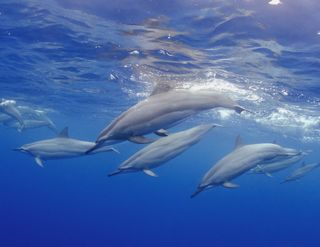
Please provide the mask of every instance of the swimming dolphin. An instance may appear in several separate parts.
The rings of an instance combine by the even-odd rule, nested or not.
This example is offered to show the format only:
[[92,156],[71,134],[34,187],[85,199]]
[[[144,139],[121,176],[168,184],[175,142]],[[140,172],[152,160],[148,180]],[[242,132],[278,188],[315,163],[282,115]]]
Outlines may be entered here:
[[177,124],[191,116],[202,111],[218,107],[232,109],[239,113],[246,110],[227,96],[219,93],[207,90],[174,89],[166,88],[167,91],[157,91],[149,97],[130,108],[109,124],[99,135],[96,141],[96,146],[86,152],[90,152],[102,144],[106,142],[110,144],[127,140],[141,144],[153,142],[142,135],[148,134],[153,132],[161,136],[163,135],[163,131],[159,133],[159,130],[165,130]]
[[57,131],[56,127],[53,123],[52,121],[38,120],[31,119],[29,120],[24,120],[24,126],[22,130],[21,127],[19,123],[14,121],[9,121],[5,123],[6,126],[17,129],[19,132],[24,131],[30,129],[38,128],[42,127],[46,127],[53,131],[53,132],[57,133]]
[[16,107],[16,101],[12,100],[8,100],[2,99],[2,101],[0,103],[0,112],[4,113],[10,116],[19,122],[21,126],[22,129],[24,125],[24,123],[21,114],[17,108]]
[[[42,121],[45,126],[45,122],[46,122],[48,126],[52,131],[57,132],[57,131],[56,127],[52,120],[48,117],[45,111],[40,109],[35,109],[31,107],[27,106],[17,106],[17,108],[24,118],[32,120],[37,120]],[[37,125],[35,121],[34,124],[35,125]],[[40,122],[37,124],[41,125]],[[32,124],[29,123],[29,125],[33,125]]]
[[297,155],[282,161],[275,162],[270,164],[261,165],[257,165],[255,168],[251,169],[251,173],[256,174],[264,174],[270,177],[272,177],[272,173],[274,173],[290,167],[292,165],[298,162],[302,159],[305,154],[305,153],[302,152],[300,155]]
[[[34,157],[36,162],[39,166],[43,167],[43,162],[46,160],[58,159],[71,158],[86,155],[85,151],[95,145],[95,143],[69,138],[68,132],[68,128],[65,128],[56,138],[39,141],[32,143],[23,145],[23,146],[15,150],[30,154]],[[112,151],[119,152],[112,147],[104,146],[93,151],[92,154],[103,152]]]
[[201,192],[212,187],[221,185],[227,188],[235,188],[239,187],[239,186],[230,182],[232,180],[258,165],[269,164],[286,160],[298,155],[301,155],[301,152],[294,149],[286,148],[280,146],[276,144],[270,143],[253,144],[249,145],[244,145],[240,137],[237,137],[236,142],[235,149],[216,163],[204,176],[196,191],[191,195],[191,199],[197,195]]
[[301,178],[312,171],[320,166],[320,163],[315,163],[307,164],[303,163],[300,167],[292,172],[282,183],[284,183],[297,180]]
[[205,125],[200,125],[162,138],[150,144],[136,153],[128,159],[121,164],[118,168],[118,170],[108,175],[111,176],[127,172],[133,172],[142,171],[151,176],[157,176],[151,169],[155,168],[170,160],[174,158],[180,154],[193,145],[200,141],[201,137],[214,127],[217,125],[211,124],[207,124]]

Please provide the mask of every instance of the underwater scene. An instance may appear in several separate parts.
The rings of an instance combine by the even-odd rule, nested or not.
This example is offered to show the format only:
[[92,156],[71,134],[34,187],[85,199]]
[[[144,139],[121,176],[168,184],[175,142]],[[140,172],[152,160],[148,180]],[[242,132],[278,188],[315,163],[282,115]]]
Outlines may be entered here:
[[320,219],[320,155],[320,0],[272,0],[117,0],[0,0],[0,7],[0,220],[0,246],[7,247],[72,247],[123,247],[232,246],[319,247]]

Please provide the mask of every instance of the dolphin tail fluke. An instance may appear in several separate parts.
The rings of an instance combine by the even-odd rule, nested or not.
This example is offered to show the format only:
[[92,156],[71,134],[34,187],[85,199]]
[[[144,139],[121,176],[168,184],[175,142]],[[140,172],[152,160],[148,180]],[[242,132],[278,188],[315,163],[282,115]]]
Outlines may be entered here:
[[117,170],[113,172],[109,174],[108,173],[108,177],[114,176],[119,174],[122,173],[122,170]]
[[199,188],[190,196],[191,200],[193,198],[203,191],[203,188]]

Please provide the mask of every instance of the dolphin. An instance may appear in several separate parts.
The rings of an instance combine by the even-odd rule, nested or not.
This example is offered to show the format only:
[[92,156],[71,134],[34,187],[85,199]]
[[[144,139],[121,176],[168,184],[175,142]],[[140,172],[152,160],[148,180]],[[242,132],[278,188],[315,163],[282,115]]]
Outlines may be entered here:
[[303,177],[307,174],[320,166],[320,163],[315,163],[307,164],[303,163],[300,167],[293,171],[282,183],[284,183],[297,180]]
[[299,155],[297,155],[282,161],[280,161],[269,164],[262,165],[258,165],[252,169],[251,168],[251,173],[254,174],[264,174],[267,176],[272,177],[272,173],[274,173],[284,169],[288,168],[292,165],[300,161],[306,153],[303,153],[303,152]]
[[[43,124],[44,126],[46,121],[47,125],[47,127],[48,127],[53,131],[57,133],[57,129],[55,125],[51,119],[49,118],[44,110],[36,109],[34,109],[28,106],[17,106],[18,109],[21,114],[28,119],[43,121]],[[34,125],[38,125],[35,123],[34,121]],[[40,122],[39,123],[39,125],[42,125]]]
[[96,146],[86,152],[90,152],[105,142],[111,144],[128,140],[135,143],[144,144],[154,141],[142,136],[153,132],[158,135],[162,136],[164,131],[160,132],[158,130],[165,130],[177,124],[191,116],[202,111],[218,107],[232,109],[239,113],[245,110],[229,97],[219,93],[207,90],[174,89],[166,88],[160,91],[156,88],[155,93],[154,93],[146,99],[133,106],[123,113],[109,124],[99,135],[96,141]]
[[8,100],[2,99],[1,103],[0,104],[0,112],[4,113],[8,115],[16,120],[20,123],[22,129],[24,126],[24,124],[21,113],[19,111],[16,106],[16,101],[12,100]]
[[38,120],[31,119],[27,120],[24,120],[24,127],[22,130],[20,124],[17,122],[10,121],[5,123],[6,126],[17,129],[19,132],[30,129],[38,128],[42,127],[46,127],[53,131],[53,132],[57,133],[57,131],[56,127],[51,120],[50,122],[43,120]]
[[150,144],[133,155],[121,164],[115,172],[108,175],[111,176],[122,173],[131,172],[135,172],[142,171],[148,175],[153,176],[157,176],[151,169],[155,168],[170,160],[174,158],[180,154],[193,145],[194,145],[200,141],[201,137],[213,128],[217,126],[213,124],[208,124],[204,125],[200,125],[187,130],[172,134],[166,137],[161,138]]
[[[36,163],[43,168],[44,161],[49,160],[58,159],[71,158],[86,155],[85,151],[95,145],[95,143],[69,138],[68,132],[68,128],[66,126],[56,138],[39,141],[21,146],[21,147],[14,150],[19,151],[32,155],[35,159]],[[112,151],[119,152],[112,147],[104,146],[93,151],[92,154],[103,152]]]
[[240,186],[229,182],[232,180],[253,168],[258,165],[269,164],[276,162],[280,162],[298,155],[300,156],[301,152],[294,149],[281,147],[281,146],[276,144],[270,143],[265,143],[246,145],[243,144],[239,135],[236,140],[235,149],[216,163],[204,176],[196,191],[191,195],[191,199],[197,195],[201,192],[212,187],[221,185],[227,188],[236,188]]

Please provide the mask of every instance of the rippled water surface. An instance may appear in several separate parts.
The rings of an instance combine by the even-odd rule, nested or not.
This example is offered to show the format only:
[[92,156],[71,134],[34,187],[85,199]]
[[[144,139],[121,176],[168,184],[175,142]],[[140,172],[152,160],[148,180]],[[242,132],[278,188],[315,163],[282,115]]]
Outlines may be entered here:
[[103,0],[79,1],[71,0],[0,0],[0,98],[14,100],[17,106],[40,110],[54,122],[58,129],[69,126],[71,137],[93,141],[105,125],[131,106],[148,97],[156,85],[169,85],[176,88],[203,89],[228,95],[250,111],[239,115],[230,110],[216,109],[202,112],[175,127],[172,132],[183,130],[200,123],[216,123],[223,126],[212,131],[198,144],[157,170],[159,178],[148,177],[143,174],[130,174],[108,179],[106,175],[142,146],[127,142],[117,145],[120,154],[108,153],[68,160],[48,161],[43,169],[36,166],[32,158],[11,150],[26,143],[54,137],[52,131],[42,128],[19,132],[7,125],[0,125],[0,151],[2,158],[0,169],[0,246],[254,246],[318,246],[319,171],[315,170],[300,181],[289,184],[279,184],[290,171],[282,171],[271,178],[261,175],[242,175],[236,182],[242,186],[234,190],[219,188],[205,192],[197,198],[189,198],[203,175],[212,165],[233,149],[235,137],[240,134],[246,143],[275,142],[284,146],[307,151],[306,163],[319,162],[320,120],[320,2],[316,0],[299,1],[211,0],[162,1],[130,0],[115,1]]

